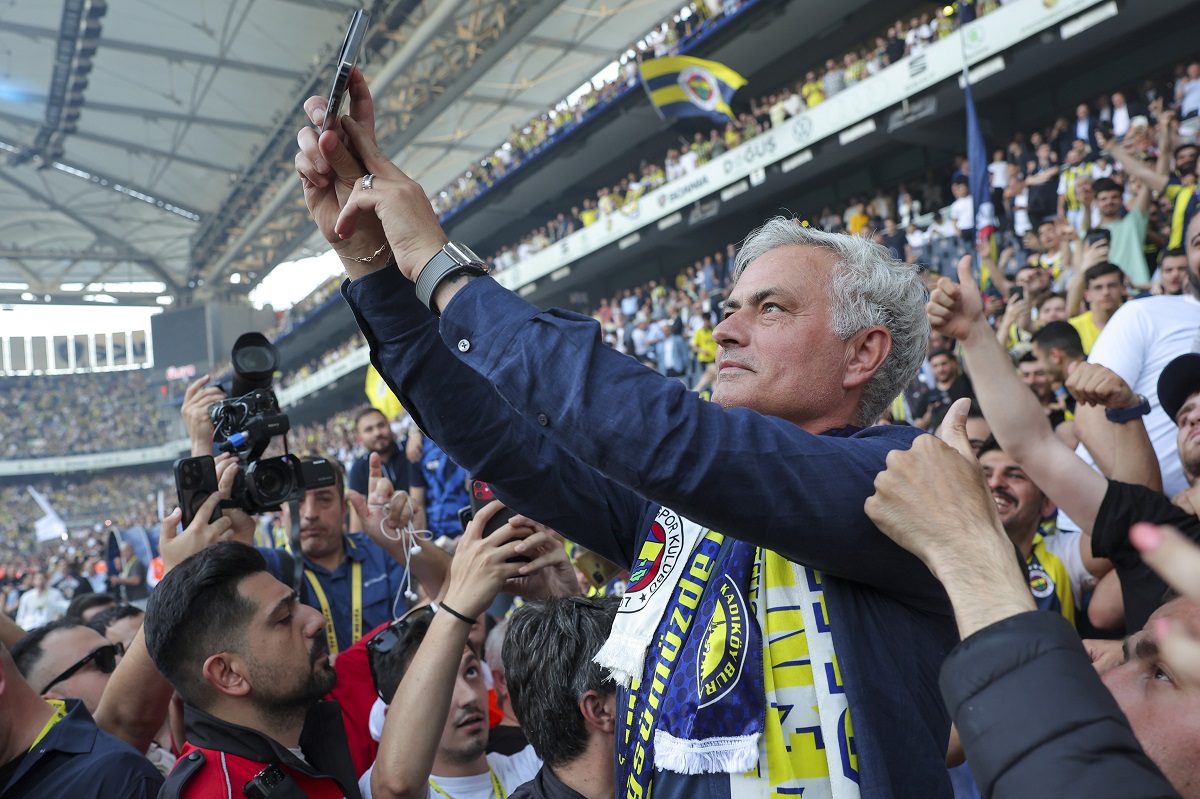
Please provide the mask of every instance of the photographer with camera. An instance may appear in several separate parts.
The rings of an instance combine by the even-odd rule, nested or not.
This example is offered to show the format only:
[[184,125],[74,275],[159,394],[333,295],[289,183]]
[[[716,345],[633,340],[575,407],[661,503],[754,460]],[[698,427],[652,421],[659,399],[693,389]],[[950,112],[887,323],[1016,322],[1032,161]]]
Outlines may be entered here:
[[[269,573],[284,584],[293,584],[302,602],[322,612],[332,657],[361,638],[364,632],[392,619],[417,597],[410,584],[413,578],[435,596],[448,569],[448,555],[404,532],[414,514],[409,496],[383,477],[379,453],[369,455],[368,480],[369,501],[357,492],[345,490],[341,467],[332,460],[285,456],[261,459],[273,436],[286,434],[291,426],[269,385],[279,362],[278,351],[259,333],[240,335],[231,353],[234,375],[230,390],[206,385],[207,374],[188,386],[181,410],[196,457],[176,464],[181,507],[188,507],[190,491],[198,495],[211,490],[215,474],[204,476],[214,443],[242,464],[223,512],[245,543],[252,543],[254,523],[249,515],[282,508],[285,527],[297,532],[303,572],[297,576],[292,553],[261,548]],[[368,533],[346,533],[347,511],[353,507]],[[300,510],[293,520],[292,503]]]

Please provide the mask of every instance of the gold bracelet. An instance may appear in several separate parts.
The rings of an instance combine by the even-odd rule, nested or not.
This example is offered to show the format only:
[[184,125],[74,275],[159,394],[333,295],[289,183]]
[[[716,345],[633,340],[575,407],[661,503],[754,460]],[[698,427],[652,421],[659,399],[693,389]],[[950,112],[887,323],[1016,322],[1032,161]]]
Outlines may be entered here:
[[370,263],[377,257],[385,251],[390,246],[386,243],[383,243],[371,256],[365,257],[344,256],[339,253],[339,257],[343,259],[360,263]]

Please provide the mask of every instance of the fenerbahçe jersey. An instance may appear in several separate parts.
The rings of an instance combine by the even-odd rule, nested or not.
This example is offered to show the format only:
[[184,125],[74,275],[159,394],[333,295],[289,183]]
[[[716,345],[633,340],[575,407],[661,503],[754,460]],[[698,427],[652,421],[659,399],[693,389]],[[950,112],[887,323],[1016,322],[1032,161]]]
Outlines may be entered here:
[[1030,589],[1039,610],[1047,610],[1059,613],[1074,625],[1075,621],[1075,602],[1069,572],[1062,560],[1048,549],[1041,533],[1036,533],[1030,557],[1026,561]]

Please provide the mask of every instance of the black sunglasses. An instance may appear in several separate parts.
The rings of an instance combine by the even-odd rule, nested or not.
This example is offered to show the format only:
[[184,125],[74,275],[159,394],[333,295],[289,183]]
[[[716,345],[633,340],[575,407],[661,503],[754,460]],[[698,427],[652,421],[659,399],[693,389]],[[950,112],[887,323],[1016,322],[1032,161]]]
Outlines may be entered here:
[[52,680],[39,694],[44,694],[57,684],[68,679],[94,661],[100,672],[106,674],[111,674],[116,666],[116,659],[124,654],[125,648],[123,644],[117,643],[97,648]]
[[386,702],[390,702],[390,697],[385,697],[380,687],[380,678],[377,672],[377,661],[391,653],[398,647],[405,645],[408,630],[414,623],[427,622],[435,615],[432,605],[423,605],[409,611],[370,638],[366,644],[371,675],[378,696]]

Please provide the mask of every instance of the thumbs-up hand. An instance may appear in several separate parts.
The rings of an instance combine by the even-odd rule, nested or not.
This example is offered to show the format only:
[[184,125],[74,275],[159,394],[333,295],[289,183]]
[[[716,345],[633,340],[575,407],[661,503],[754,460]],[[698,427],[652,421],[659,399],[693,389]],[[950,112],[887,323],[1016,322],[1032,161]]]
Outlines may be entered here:
[[992,536],[1004,539],[1004,545],[1011,551],[989,488],[968,440],[965,425],[970,399],[960,399],[952,405],[936,435],[918,436],[909,450],[893,450],[887,457],[887,468],[875,478],[875,494],[866,500],[865,511],[875,524],[892,540],[921,559],[940,578],[943,568],[956,563],[959,567],[981,548],[981,537]]

